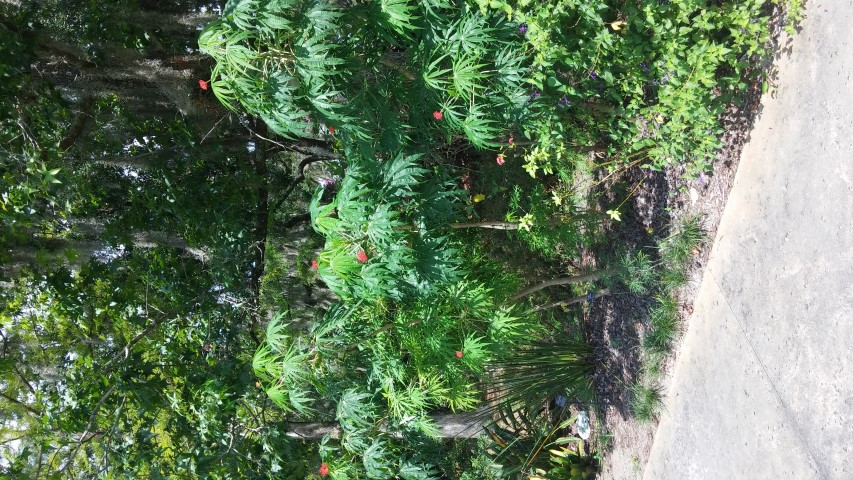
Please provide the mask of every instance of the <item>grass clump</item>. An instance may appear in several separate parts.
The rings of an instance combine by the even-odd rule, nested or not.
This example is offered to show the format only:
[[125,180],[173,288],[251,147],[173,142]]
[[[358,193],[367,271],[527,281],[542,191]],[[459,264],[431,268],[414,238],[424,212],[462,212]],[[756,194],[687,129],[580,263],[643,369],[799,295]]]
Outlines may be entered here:
[[658,285],[659,290],[654,307],[649,312],[649,328],[642,340],[643,368],[647,380],[637,382],[630,387],[632,398],[630,404],[630,408],[636,420],[642,424],[648,424],[657,418],[664,407],[663,390],[656,380],[661,374],[665,359],[671,352],[680,328],[679,303],[675,291],[686,284],[688,279],[687,272],[693,257],[707,237],[701,226],[700,216],[692,216],[675,226],[672,234],[659,242],[658,249],[660,255]]
[[631,400],[629,405],[635,419],[642,424],[648,424],[657,419],[665,408],[663,388],[658,384],[639,381],[631,385]]
[[702,229],[700,216],[695,215],[688,218],[677,225],[672,234],[659,242],[658,248],[661,258],[661,262],[664,268],[664,274],[662,280],[663,285],[672,288],[682,285],[686,282],[686,271],[694,254],[706,239],[708,234]]
[[651,329],[643,340],[643,347],[644,351],[652,354],[665,354],[669,352],[671,348],[679,327],[678,302],[671,296],[658,297],[658,305],[653,308],[650,313],[650,323]]

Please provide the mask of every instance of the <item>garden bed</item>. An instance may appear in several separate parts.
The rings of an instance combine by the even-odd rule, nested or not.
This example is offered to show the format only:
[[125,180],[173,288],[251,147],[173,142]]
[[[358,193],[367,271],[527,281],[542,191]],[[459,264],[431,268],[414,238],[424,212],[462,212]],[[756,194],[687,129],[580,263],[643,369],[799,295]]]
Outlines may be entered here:
[[[613,241],[603,248],[591,248],[584,252],[585,263],[594,262],[596,258],[614,254],[606,247],[620,244],[629,248],[651,250],[658,240],[666,236],[668,227],[698,215],[708,240],[694,251],[685,286],[678,289],[681,323],[679,332],[684,333],[693,310],[693,303],[708,260],[729,193],[734,183],[741,152],[749,139],[752,126],[761,109],[762,82],[754,81],[744,95],[741,105],[730,105],[722,119],[724,145],[717,153],[713,165],[713,173],[685,180],[682,167],[676,165],[657,173],[636,169],[627,174],[623,182],[632,185],[642,179],[640,186],[626,205],[630,214],[621,222],[613,222],[606,227],[605,236]],[[599,367],[594,379],[599,405],[593,422],[597,427],[595,447],[602,452],[602,479],[641,479],[653,443],[658,422],[644,423],[637,420],[631,412],[631,384],[642,376],[642,339],[649,326],[649,311],[655,302],[652,296],[626,293],[600,298],[583,311],[587,337],[594,345]],[[679,334],[671,355],[662,362],[659,378],[665,392],[671,381],[672,369],[677,359],[681,335]],[[771,19],[772,51],[780,54],[779,39],[784,16],[777,7]]]

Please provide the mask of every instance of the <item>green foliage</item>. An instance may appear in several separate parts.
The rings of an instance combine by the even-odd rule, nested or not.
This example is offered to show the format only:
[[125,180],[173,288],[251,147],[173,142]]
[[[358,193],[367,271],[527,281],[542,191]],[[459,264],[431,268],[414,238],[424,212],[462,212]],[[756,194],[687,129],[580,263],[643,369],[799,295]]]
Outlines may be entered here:
[[[17,381],[5,384],[4,394],[25,402],[29,409],[16,413],[4,409],[4,423],[16,431],[8,437],[25,435],[20,449],[4,448],[0,454],[12,467],[3,471],[12,477],[28,479],[40,457],[44,472],[56,472],[64,467],[70,475],[90,476],[107,465],[112,473],[134,477],[179,476],[185,478],[224,478],[224,474],[249,477],[278,469],[292,470],[296,462],[288,464],[287,457],[308,455],[269,429],[283,428],[280,414],[268,411],[264,422],[259,416],[266,400],[256,392],[246,361],[254,347],[246,336],[239,311],[222,308],[210,293],[216,280],[194,269],[180,256],[163,249],[137,252],[106,262],[86,262],[73,275],[65,268],[48,274],[33,273],[18,279],[16,292],[4,291],[3,309],[0,313],[7,350],[3,359],[14,361],[15,369],[1,372],[6,383],[8,374]],[[78,446],[76,436],[87,430],[99,433]]]
[[[33,55],[32,46],[23,36],[3,23],[0,27],[0,55],[4,60],[0,65],[0,227],[0,244],[4,245],[21,240],[30,228],[46,228],[44,225],[64,214],[65,207],[58,191],[68,179],[60,161],[62,133],[70,122],[70,113],[57,93],[47,83],[30,83],[28,68]],[[8,251],[4,248],[0,256],[0,263],[7,259]]]
[[347,171],[334,198],[323,205],[324,189],[318,189],[311,203],[310,210],[315,230],[326,238],[325,246],[318,256],[318,273],[329,288],[343,299],[374,298],[390,298],[398,300],[415,295],[430,297],[437,287],[458,281],[465,273],[456,248],[442,228],[458,214],[459,193],[450,182],[418,166],[418,156],[397,155],[392,159],[381,162],[362,156],[360,152],[350,151]]
[[[580,439],[569,435],[566,430],[576,422],[577,417],[570,416],[568,408],[558,408],[549,415],[538,409],[534,412],[521,408],[515,408],[509,403],[504,402],[495,412],[495,419],[485,427],[486,433],[479,451],[487,453],[472,466],[478,467],[480,478],[510,479],[515,478],[551,478],[555,479],[574,478],[562,476],[565,468],[571,473],[572,464],[583,465],[585,479],[587,467],[595,472],[598,463],[594,458],[579,454],[583,447]],[[573,453],[568,447],[576,443],[578,450]]]
[[586,237],[582,232],[589,236],[590,224],[586,215],[577,211],[565,194],[553,189],[549,194],[542,184],[536,184],[529,192],[525,192],[519,185],[514,185],[509,200],[509,211],[506,216],[507,221],[517,221],[526,217],[529,222],[529,228],[520,228],[514,232],[530,249],[548,259],[552,259],[560,257],[569,258],[576,256]]
[[665,268],[674,272],[684,272],[688,268],[689,263],[699,247],[707,238],[706,232],[702,229],[700,216],[693,216],[684,220],[674,228],[672,233],[666,238],[660,241],[658,245],[663,264]]
[[[371,391],[381,391],[390,415],[398,420],[408,416],[423,416],[432,407],[445,407],[454,410],[469,410],[479,402],[479,394],[475,385],[478,373],[499,354],[514,347],[530,329],[529,320],[521,318],[518,312],[511,308],[499,305],[490,289],[469,279],[445,289],[437,297],[421,299],[410,303],[338,305],[330,310],[315,332],[316,343],[323,360],[328,363],[324,370],[341,374],[350,381],[355,380]],[[360,365],[364,372],[364,377],[350,370]],[[337,388],[327,382],[324,388]]]
[[773,0],[776,4],[784,7],[785,11],[786,22],[784,26],[785,31],[790,35],[795,35],[797,32],[797,28],[804,19],[805,17],[805,0]]
[[620,258],[621,268],[622,271],[620,277],[625,283],[630,292],[641,294],[645,293],[655,280],[655,270],[654,265],[649,255],[641,251],[630,254],[625,254]]
[[636,420],[641,423],[648,424],[652,422],[658,417],[665,407],[663,396],[663,390],[660,385],[646,382],[638,381],[631,386],[631,398],[629,406]]
[[650,326],[643,340],[643,351],[646,363],[645,370],[652,375],[658,375],[663,360],[670,351],[679,331],[679,305],[676,295],[676,289],[687,283],[687,272],[693,257],[706,239],[706,234],[702,228],[700,216],[693,216],[672,227],[672,233],[658,243],[658,250],[661,256],[658,283],[661,292],[656,298],[656,304],[650,311]]
[[[341,299],[315,323],[287,326],[282,316],[271,321],[265,343],[256,351],[254,369],[271,399],[294,417],[327,420],[332,409],[341,431],[340,443],[324,439],[318,451],[334,478],[431,478],[440,474],[436,462],[418,452],[418,445],[430,450],[439,430],[429,415],[437,410],[470,411],[484,401],[479,386],[489,371],[496,375],[490,398],[501,401],[502,420],[489,428],[495,458],[476,457],[480,478],[532,472],[557,478],[584,478],[595,474],[596,462],[565,450],[554,450],[551,464],[539,453],[544,447],[571,443],[568,437],[551,438],[573,420],[543,418],[539,407],[558,395],[588,398],[591,348],[583,342],[536,343],[539,332],[529,314],[505,302],[513,296],[504,284],[520,283],[476,256],[449,224],[479,213],[484,197],[509,190],[502,185],[473,195],[468,206],[443,167],[456,163],[475,172],[465,149],[507,146],[532,179],[515,188],[508,204],[506,220],[519,227],[512,235],[545,258],[571,257],[602,216],[578,207],[590,204],[576,183],[578,176],[603,167],[612,174],[638,165],[658,169],[674,163],[683,164],[689,176],[709,167],[707,159],[719,145],[719,114],[753,79],[747,60],[762,55],[767,30],[760,0],[744,0],[711,4],[686,0],[639,2],[560,0],[539,4],[529,1],[456,3],[447,1],[374,0],[346,6],[326,0],[231,0],[221,19],[205,28],[199,46],[216,61],[210,84],[216,97],[234,111],[240,108],[262,119],[276,135],[331,140],[347,167],[336,189],[318,188],[309,206],[312,226],[325,242],[316,259],[316,275]],[[681,284],[700,234],[689,224],[678,235],[661,242],[661,264],[642,251],[622,256],[619,266],[601,274],[624,280],[629,291],[646,294],[658,282],[667,290]],[[677,305],[670,295],[662,295],[643,348],[657,359],[670,348],[677,331]],[[632,408],[638,418],[653,419],[663,404],[660,388],[636,384]],[[612,155],[611,161],[596,165],[588,157],[589,150]],[[559,176],[532,184],[539,174]],[[502,143],[514,135],[531,141]]]
[[643,339],[643,349],[645,354],[653,358],[659,355],[664,355],[668,353],[678,332],[679,320],[678,302],[672,295],[657,298],[657,304],[650,312],[650,329]]
[[491,397],[505,403],[522,405],[528,411],[535,411],[543,402],[555,397],[559,394],[569,398],[586,397],[591,376],[594,371],[594,365],[591,360],[592,347],[584,341],[570,341],[565,339],[552,343],[536,343],[519,348],[509,356],[492,365],[495,372],[491,392]]
[[[768,35],[767,19],[764,13],[765,0],[743,0],[711,4],[689,0],[631,3],[596,0],[558,0],[542,3],[521,0],[509,2],[477,2],[483,11],[495,9],[510,13],[513,20],[525,26],[523,34],[532,53],[530,81],[540,93],[528,108],[537,112],[536,121],[522,125],[527,137],[539,140],[526,159],[533,175],[536,168],[547,168],[552,159],[536,154],[561,148],[561,144],[575,144],[600,138],[593,132],[598,128],[615,147],[633,152],[647,149],[651,167],[658,168],[674,163],[684,164],[690,175],[709,168],[711,155],[719,146],[719,116],[725,106],[747,88],[747,81],[757,74],[750,68],[749,60],[764,54]],[[585,131],[586,135],[576,135],[577,130]]]
[[[444,1],[412,2],[405,0],[378,0],[347,7],[327,1],[232,0],[224,11],[222,20],[210,24],[198,39],[201,50],[216,60],[210,83],[217,98],[233,109],[237,104],[263,119],[275,133],[298,138],[318,132],[319,123],[334,126],[336,130],[359,140],[375,143],[384,151],[394,151],[414,140],[424,143],[438,137],[463,136],[479,148],[494,146],[505,127],[525,116],[526,55],[514,30],[515,26],[502,17],[476,13]],[[433,112],[441,112],[444,119],[433,119]]]
[[562,438],[555,442],[558,445],[572,441],[576,442],[576,446],[567,445],[560,448],[549,450],[551,463],[555,465],[546,471],[541,469],[535,473],[537,473],[536,477],[543,479],[564,480],[574,480],[595,479],[599,470],[599,461],[595,456],[583,454],[584,441],[570,438]]
[[286,410],[311,418],[320,418],[330,403],[336,407],[336,419],[344,432],[339,446],[327,445],[321,451],[329,466],[340,475],[361,472],[369,478],[387,478],[389,472],[402,468],[413,478],[433,478],[435,460],[426,460],[415,455],[418,441],[430,443],[439,433],[429,414],[439,408],[461,411],[474,409],[483,399],[476,383],[487,365],[506,352],[514,350],[532,329],[531,321],[512,308],[499,304],[501,296],[470,276],[442,288],[433,297],[420,297],[398,302],[362,299],[333,305],[319,323],[312,327],[309,337],[297,337],[278,315],[268,326],[266,343],[256,351],[254,368],[271,398]]
[[252,367],[260,381],[266,384],[266,391],[272,401],[287,411],[298,412],[304,415],[310,413],[308,403],[312,400],[309,392],[304,386],[310,374],[308,363],[311,358],[309,354],[304,352],[297,340],[292,338],[287,330],[287,325],[283,323],[282,317],[278,316],[270,321],[267,328],[266,342],[259,347],[253,358]]

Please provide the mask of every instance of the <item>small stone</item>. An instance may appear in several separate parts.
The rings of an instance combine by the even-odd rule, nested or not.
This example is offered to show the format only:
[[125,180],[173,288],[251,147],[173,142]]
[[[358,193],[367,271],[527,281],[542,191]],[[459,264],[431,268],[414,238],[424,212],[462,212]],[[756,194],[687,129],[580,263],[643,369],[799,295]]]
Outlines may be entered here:
[[585,411],[581,411],[578,413],[576,425],[578,429],[578,436],[586,441],[591,436],[590,420],[587,413]]

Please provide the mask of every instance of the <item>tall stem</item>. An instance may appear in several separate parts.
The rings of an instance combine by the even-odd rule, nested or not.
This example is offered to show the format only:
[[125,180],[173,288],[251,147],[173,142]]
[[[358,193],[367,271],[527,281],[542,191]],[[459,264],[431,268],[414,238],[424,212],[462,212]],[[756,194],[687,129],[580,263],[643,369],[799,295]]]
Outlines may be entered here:
[[448,224],[451,229],[481,228],[501,230],[517,230],[519,227],[519,223],[515,222],[501,221],[484,221],[482,222],[460,223],[456,222]]
[[[560,306],[566,306],[583,302],[588,300],[588,295],[580,295],[569,299],[556,301],[538,306],[534,308],[534,311],[540,311]],[[608,289],[601,289],[594,293],[594,298],[605,296],[610,294],[612,292]]]
[[[517,230],[521,227],[519,222],[498,221],[483,221],[481,222],[472,222],[466,223],[458,222],[450,223],[449,227],[453,229],[482,228],[500,230]],[[559,225],[571,220],[605,220],[608,216],[597,213],[583,213],[574,215],[570,215],[565,218],[554,218],[537,223],[547,225]]]
[[615,272],[616,268],[610,268],[587,274],[548,280],[533,286],[509,298],[509,301],[516,301],[526,296],[548,287],[555,286],[573,284],[585,282],[590,282],[598,280],[605,276],[609,275]]
[[408,80],[414,81],[416,78],[415,74],[407,68],[400,62],[395,58],[391,57],[390,53],[378,58],[378,62],[397,71],[405,76]]

